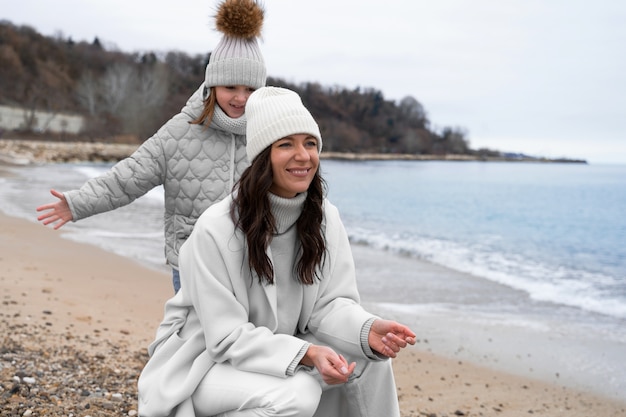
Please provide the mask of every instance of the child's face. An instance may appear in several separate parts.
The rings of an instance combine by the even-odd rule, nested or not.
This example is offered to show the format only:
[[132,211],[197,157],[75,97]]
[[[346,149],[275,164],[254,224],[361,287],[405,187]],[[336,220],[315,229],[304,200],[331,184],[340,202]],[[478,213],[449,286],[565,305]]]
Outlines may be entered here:
[[254,88],[241,85],[236,85],[232,86],[217,86],[215,87],[217,103],[230,118],[240,118],[244,113],[245,105],[250,95],[255,90]]

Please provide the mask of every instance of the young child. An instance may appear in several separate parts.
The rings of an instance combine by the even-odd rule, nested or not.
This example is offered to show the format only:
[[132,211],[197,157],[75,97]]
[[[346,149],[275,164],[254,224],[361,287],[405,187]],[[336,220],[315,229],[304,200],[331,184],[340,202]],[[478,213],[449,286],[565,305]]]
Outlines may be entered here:
[[224,35],[211,54],[202,85],[190,98],[179,114],[175,115],[129,157],[119,162],[103,175],[88,181],[79,189],[61,193],[53,189],[50,193],[60,200],[38,207],[37,212],[45,212],[37,218],[45,225],[54,224],[54,230],[71,221],[75,221],[127,205],[157,186],[164,185],[164,226],[166,262],[172,267],[174,291],[179,291],[178,253],[181,246],[190,234],[197,219],[204,210],[230,193],[234,184],[248,164],[245,149],[246,139],[245,135],[246,121],[244,110],[249,94],[266,84],[266,67],[257,41],[262,29],[264,10],[255,0],[225,0],[220,4],[215,17],[216,28]]
[[415,334],[405,325],[377,317],[361,308],[356,282],[355,269],[348,237],[337,210],[326,198],[325,184],[321,176],[319,153],[323,144],[318,126],[295,92],[283,88],[263,87],[251,95],[247,105],[247,152],[251,165],[242,175],[232,195],[206,210],[180,251],[182,288],[165,306],[165,316],[149,349],[150,358],[138,380],[139,416],[187,416],[400,417],[400,411],[390,358],[395,358],[400,350],[415,342]]

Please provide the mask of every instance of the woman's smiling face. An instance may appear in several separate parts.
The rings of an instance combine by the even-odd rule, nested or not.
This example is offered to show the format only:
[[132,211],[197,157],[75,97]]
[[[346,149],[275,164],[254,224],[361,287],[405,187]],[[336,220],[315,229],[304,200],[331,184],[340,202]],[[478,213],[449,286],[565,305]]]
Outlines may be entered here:
[[273,181],[270,192],[281,197],[290,198],[294,197],[299,193],[307,191],[319,166],[319,160],[318,141],[315,137],[308,134],[295,134],[279,139],[271,145],[271,149],[270,158],[272,167]]

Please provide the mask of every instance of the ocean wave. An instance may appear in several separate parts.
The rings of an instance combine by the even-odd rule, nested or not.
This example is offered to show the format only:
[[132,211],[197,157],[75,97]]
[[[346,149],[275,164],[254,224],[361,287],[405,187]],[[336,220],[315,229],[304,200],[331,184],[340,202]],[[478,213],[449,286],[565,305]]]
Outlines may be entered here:
[[98,176],[109,170],[112,166],[108,164],[101,165],[97,164],[93,164],[91,165],[76,165],[74,169],[75,171],[83,176],[87,179],[90,179]]
[[448,240],[423,237],[408,237],[401,234],[389,235],[357,227],[348,230],[351,242],[365,245],[400,255],[413,257],[498,283],[526,293],[534,300],[572,307],[621,319],[626,318],[626,299],[619,289],[624,286],[619,277],[613,277],[608,275],[538,262],[518,254],[499,251],[496,245],[489,245],[484,242],[470,246]]

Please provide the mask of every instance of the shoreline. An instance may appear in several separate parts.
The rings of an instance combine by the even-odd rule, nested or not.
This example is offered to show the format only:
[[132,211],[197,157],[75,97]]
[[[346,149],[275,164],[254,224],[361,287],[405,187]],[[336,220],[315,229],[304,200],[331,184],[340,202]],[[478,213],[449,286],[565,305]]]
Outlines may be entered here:
[[[381,251],[366,245],[352,244],[362,301],[368,309],[376,314],[403,322],[415,330],[421,347],[440,356],[465,361],[498,371],[539,380],[568,388],[592,392],[619,400],[624,400],[626,367],[622,365],[624,343],[607,336],[610,326],[598,331],[595,320],[578,310],[530,299],[527,293],[484,278],[411,257]],[[624,334],[617,320],[612,323],[614,335]]]
[[[0,138],[0,163],[7,163],[17,165],[51,162],[116,162],[130,155],[139,145],[135,144],[88,142],[66,142]],[[515,162],[538,163],[564,163],[587,164],[586,160],[524,156],[519,155],[511,156],[461,155],[454,154],[438,155],[403,154],[385,153],[358,153],[325,151],[320,155],[320,159],[328,159],[352,161],[394,160],[411,161],[420,161]]]
[[[164,301],[172,295],[169,274],[156,271],[131,260],[89,245],[63,238],[59,232],[27,220],[0,213],[0,258],[3,307],[0,322],[4,334],[0,386],[0,408],[16,410],[21,415],[29,409],[36,415],[74,414],[95,416],[132,415],[136,407],[136,379],[146,359],[146,350],[162,317]],[[501,372],[467,361],[446,357],[430,351],[429,345],[420,344],[403,352],[393,361],[403,417],[430,415],[428,416],[471,415],[511,417],[529,413],[550,416],[609,416],[626,415],[626,403],[596,394],[563,387],[544,381]],[[83,387],[82,391],[54,388],[54,383],[63,375]],[[35,369],[28,368],[35,362]]]

